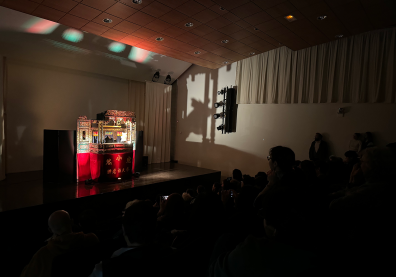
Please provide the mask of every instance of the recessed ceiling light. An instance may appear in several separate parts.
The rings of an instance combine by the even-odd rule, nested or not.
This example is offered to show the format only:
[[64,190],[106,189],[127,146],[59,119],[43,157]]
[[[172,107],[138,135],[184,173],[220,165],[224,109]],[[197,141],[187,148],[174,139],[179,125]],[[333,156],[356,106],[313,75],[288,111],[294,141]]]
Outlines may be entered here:
[[222,62],[225,64],[226,64],[230,63],[227,61]]
[[192,27],[193,25],[193,23],[189,22],[191,23],[186,23],[185,26],[188,27]]
[[106,19],[103,19],[103,22],[107,23],[111,23],[112,21],[112,20],[108,18],[104,18]]
[[260,30],[258,28],[254,27],[254,29],[255,31]]
[[323,20],[328,17],[325,15],[321,15],[323,16],[318,16],[317,19],[319,20]]
[[229,42],[226,38],[225,40],[220,41],[223,43],[228,43]]
[[218,8],[221,10],[225,10],[225,8],[223,7]]
[[165,39],[161,37],[158,37],[154,40],[159,41],[163,41]]
[[334,36],[337,38],[342,38],[344,36],[341,34]]
[[142,2],[142,0],[133,0],[131,1],[135,4],[141,4]]
[[250,52],[250,55],[255,55],[255,52]]
[[297,20],[293,15],[288,15],[284,17],[287,21],[291,22]]
[[200,54],[202,52],[198,51],[195,51],[194,54]]

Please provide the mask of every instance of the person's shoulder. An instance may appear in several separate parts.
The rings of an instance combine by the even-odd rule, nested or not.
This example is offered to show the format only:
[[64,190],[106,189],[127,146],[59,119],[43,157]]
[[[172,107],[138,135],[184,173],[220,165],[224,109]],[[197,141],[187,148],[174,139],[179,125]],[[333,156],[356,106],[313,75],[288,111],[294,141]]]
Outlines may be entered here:
[[81,232],[82,233],[77,233],[86,243],[91,245],[91,244],[93,245],[99,243],[99,240],[95,233],[89,233],[85,234]]

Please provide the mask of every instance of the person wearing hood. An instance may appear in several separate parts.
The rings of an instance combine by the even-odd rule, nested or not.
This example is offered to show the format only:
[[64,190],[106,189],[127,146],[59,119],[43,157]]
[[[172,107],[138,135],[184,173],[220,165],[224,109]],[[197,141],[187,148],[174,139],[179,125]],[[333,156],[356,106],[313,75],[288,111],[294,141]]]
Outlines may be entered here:
[[49,230],[54,234],[48,241],[47,245],[39,249],[34,255],[30,261],[23,270],[20,276],[25,277],[33,276],[36,277],[50,277],[51,275],[52,263],[54,258],[75,248],[85,247],[89,247],[97,244],[99,241],[96,235],[92,233],[86,234],[79,232],[76,233],[72,231],[72,221],[68,213],[63,210],[58,210],[51,214],[48,221]]

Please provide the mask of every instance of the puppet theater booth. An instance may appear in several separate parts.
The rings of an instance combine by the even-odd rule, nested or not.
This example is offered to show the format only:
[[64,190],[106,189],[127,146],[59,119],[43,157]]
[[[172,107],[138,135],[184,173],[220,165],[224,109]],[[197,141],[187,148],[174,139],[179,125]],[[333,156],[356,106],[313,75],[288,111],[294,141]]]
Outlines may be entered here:
[[[168,195],[174,192],[182,193],[188,188],[194,188],[201,184],[211,185],[220,180],[222,172],[174,163],[147,164],[147,157],[143,156],[143,131],[136,131],[136,120],[134,112],[109,110],[98,114],[96,119],[88,119],[84,116],[78,117],[76,130],[44,130],[43,177],[43,204],[79,201],[88,201],[97,203],[112,202],[124,203],[137,198],[148,198],[154,195]],[[3,210],[8,210],[5,206]]]

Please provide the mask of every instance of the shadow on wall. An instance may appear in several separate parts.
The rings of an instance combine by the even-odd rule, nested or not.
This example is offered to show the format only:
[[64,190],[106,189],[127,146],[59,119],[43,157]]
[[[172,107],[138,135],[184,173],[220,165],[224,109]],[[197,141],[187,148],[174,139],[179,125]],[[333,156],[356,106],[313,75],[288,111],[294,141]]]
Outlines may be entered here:
[[[242,163],[250,162],[244,168],[249,168],[249,172],[242,172],[245,174],[249,174],[253,176],[260,171],[266,171],[268,166],[268,161],[259,156],[220,144],[215,143],[216,134],[221,137],[223,144],[226,143],[227,136],[235,136],[235,133],[227,134],[223,134],[215,128],[221,124],[221,119],[214,119],[213,114],[221,112],[220,108],[214,108],[214,102],[221,101],[217,94],[220,89],[230,85],[230,82],[223,83],[219,83],[219,70],[211,70],[196,66],[189,75],[178,79],[178,113],[177,117],[180,121],[175,139],[177,146],[177,158],[181,163],[189,165],[217,170],[223,170],[222,175],[226,175],[231,173],[233,169],[240,167]],[[225,68],[228,75],[232,75],[230,64]]]

